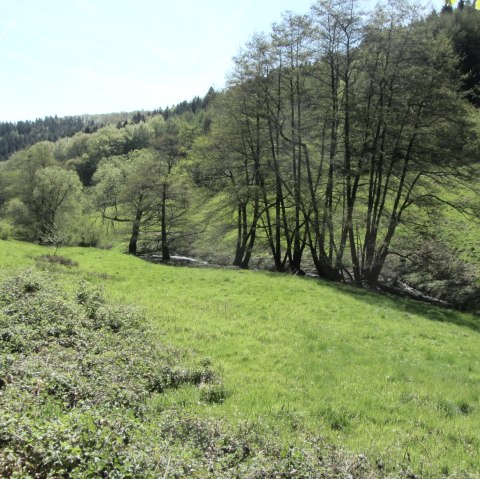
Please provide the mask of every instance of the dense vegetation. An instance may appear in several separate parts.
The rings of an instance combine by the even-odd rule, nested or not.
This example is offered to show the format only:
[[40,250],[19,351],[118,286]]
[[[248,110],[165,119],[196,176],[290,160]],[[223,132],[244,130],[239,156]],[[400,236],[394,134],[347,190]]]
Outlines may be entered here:
[[87,121],[81,117],[71,117],[59,118],[55,116],[33,121],[20,121],[15,123],[5,122],[0,123],[0,161],[5,160],[15,152],[28,147],[40,141],[55,141],[64,137],[70,137],[82,130],[91,131],[95,131],[99,127],[92,121]]
[[327,447],[319,440],[300,443],[287,449],[281,443],[269,442],[252,427],[245,427],[235,432],[229,431],[218,422],[206,421],[178,410],[152,415],[146,402],[148,397],[191,384],[199,387],[201,401],[218,403],[224,400],[225,394],[207,360],[195,367],[186,367],[179,352],[153,342],[134,311],[106,304],[99,290],[83,282],[74,293],[65,294],[51,276],[28,270],[0,285],[0,345],[2,356],[0,374],[1,404],[0,427],[0,474],[4,477],[66,478],[131,477],[141,478],[166,477],[255,477],[266,475],[324,477],[325,473],[331,477],[351,471],[357,477],[371,477],[372,468],[364,457],[350,460]]
[[188,112],[194,113],[199,109],[205,109],[216,93],[211,88],[205,98],[194,97],[191,101],[184,101],[172,107],[161,108],[148,112],[129,112],[63,117],[52,117],[38,118],[34,121],[0,122],[0,161],[6,160],[17,151],[27,148],[41,141],[48,141],[53,142],[66,137],[73,137],[77,132],[93,133],[107,124],[115,124],[119,129],[130,124],[137,124],[149,117],[161,114],[166,119],[173,115],[178,115]]
[[140,450],[132,438],[140,433],[143,404],[147,395],[177,386],[183,382],[204,383],[211,381],[212,373],[207,369],[185,370],[175,363],[175,354],[148,341],[148,335],[138,327],[138,320],[132,311],[107,305],[98,291],[83,283],[70,298],[47,276],[30,270],[0,286],[1,367],[0,382],[2,390],[1,400],[0,473],[2,477],[110,477],[113,470],[117,477],[146,476],[147,450]]

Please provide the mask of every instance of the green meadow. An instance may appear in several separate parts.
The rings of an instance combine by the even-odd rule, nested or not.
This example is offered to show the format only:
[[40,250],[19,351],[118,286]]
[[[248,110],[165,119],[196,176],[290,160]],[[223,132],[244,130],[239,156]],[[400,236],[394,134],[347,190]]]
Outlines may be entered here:
[[176,404],[207,417],[217,417],[233,423],[248,421],[260,424],[267,430],[290,443],[306,431],[355,454],[365,454],[370,461],[383,460],[388,471],[403,463],[426,477],[469,474],[476,478],[480,470],[480,317],[312,279],[263,272],[228,269],[178,267],[152,264],[118,251],[81,248],[60,248],[58,254],[76,261],[79,266],[67,267],[42,263],[37,257],[54,252],[44,247],[13,241],[0,241],[0,280],[19,269],[33,265],[56,269],[67,286],[76,284],[81,277],[102,285],[111,301],[133,304],[141,308],[159,338],[181,348],[192,350],[200,357],[208,357],[223,379],[228,395],[222,404],[204,405],[198,398],[198,388],[188,386],[154,397],[149,405],[153,414]]

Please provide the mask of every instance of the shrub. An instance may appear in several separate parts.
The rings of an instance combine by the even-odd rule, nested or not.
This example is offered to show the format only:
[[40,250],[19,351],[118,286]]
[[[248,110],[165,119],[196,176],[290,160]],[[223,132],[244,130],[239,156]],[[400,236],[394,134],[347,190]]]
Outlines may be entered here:
[[7,240],[11,239],[13,232],[13,228],[9,223],[2,221],[0,221],[0,240]]
[[226,398],[228,394],[223,384],[221,383],[212,383],[214,384],[202,383],[200,390],[200,399],[207,403],[222,403]]
[[[83,477],[146,477],[153,466],[148,452],[152,447],[144,443],[141,434],[146,398],[154,392],[176,386],[181,382],[192,382],[202,365],[195,365],[192,370],[181,364],[179,351],[151,342],[148,329],[142,324],[139,312],[130,307],[107,304],[100,289],[82,281],[73,295],[65,293],[51,274],[28,270],[0,285],[0,388],[0,477]],[[210,369],[205,368],[204,379],[212,376]],[[162,388],[151,388],[156,381]]]

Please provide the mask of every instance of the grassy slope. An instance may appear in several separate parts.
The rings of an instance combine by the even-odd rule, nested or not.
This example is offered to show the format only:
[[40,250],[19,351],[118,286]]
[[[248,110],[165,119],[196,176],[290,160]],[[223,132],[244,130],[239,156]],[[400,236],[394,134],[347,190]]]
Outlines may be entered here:
[[[112,251],[71,248],[59,252],[77,261],[81,266],[70,270],[74,281],[78,272],[105,283],[107,294],[113,299],[135,303],[145,307],[148,317],[178,345],[195,349],[202,355],[211,357],[214,365],[220,367],[231,395],[223,405],[210,407],[202,413],[236,419],[260,419],[287,435],[300,424],[354,451],[367,453],[370,457],[387,456],[398,462],[410,459],[415,468],[436,476],[443,470],[479,472],[480,425],[480,320],[471,316],[371,294],[314,280],[257,272],[178,268],[158,266]],[[33,257],[44,252],[42,248],[15,242],[0,242],[0,277],[11,268],[34,263]],[[174,394],[193,408],[199,408],[191,390]],[[161,409],[163,398],[155,406]]]

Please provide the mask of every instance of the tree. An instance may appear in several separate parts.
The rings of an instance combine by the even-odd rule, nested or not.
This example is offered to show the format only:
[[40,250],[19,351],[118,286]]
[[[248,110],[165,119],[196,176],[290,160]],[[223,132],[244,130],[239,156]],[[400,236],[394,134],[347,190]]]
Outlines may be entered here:
[[370,24],[363,46],[363,60],[359,107],[362,132],[358,137],[357,150],[361,155],[354,178],[356,185],[368,175],[364,188],[358,187],[362,203],[367,205],[366,216],[362,223],[363,239],[357,234],[355,249],[357,261],[357,280],[377,282],[398,226],[408,220],[408,211],[414,206],[419,208],[438,198],[436,191],[440,185],[455,181],[461,176],[462,167],[471,160],[464,146],[473,138],[472,126],[468,119],[468,108],[459,94],[460,84],[456,69],[457,60],[447,37],[435,36],[431,27],[414,17],[406,17],[404,11],[392,10],[379,10]]
[[[235,218],[236,242],[233,264],[244,269],[248,268],[256,238],[258,222],[260,217],[260,189],[261,177],[260,170],[263,139],[259,115],[250,103],[255,104],[256,98],[249,98],[241,86],[232,87],[224,94],[217,98],[209,137],[204,137],[195,144],[194,152],[199,168],[195,168],[196,181],[213,192],[225,194],[227,205]],[[249,114],[250,107],[254,113],[253,119]]]
[[131,224],[131,230],[128,249],[130,254],[137,254],[139,240],[141,233],[151,242],[157,242],[156,237],[160,236],[159,242],[164,260],[169,260],[171,243],[181,234],[181,221],[187,209],[188,196],[184,181],[175,169],[177,150],[174,138],[165,137],[157,146],[131,152],[126,155],[108,158],[102,161],[93,178],[96,203],[104,218],[116,222]]
[[59,229],[60,222],[65,229],[70,223],[68,216],[73,211],[74,203],[80,193],[80,186],[77,175],[73,172],[62,169],[54,159],[54,144],[49,142],[40,142],[25,150],[18,152],[5,166],[5,186],[4,190],[5,200],[10,200],[6,206],[7,215],[11,216],[12,220],[27,238],[43,242],[46,236]]
[[157,215],[160,225],[160,246],[162,253],[162,260],[170,260],[170,249],[169,245],[172,240],[172,229],[177,221],[183,216],[186,210],[187,201],[184,188],[176,184],[177,177],[174,174],[175,167],[179,160],[185,157],[185,153],[180,142],[180,125],[174,120],[170,119],[162,124],[157,123],[150,141],[150,145],[154,149],[156,158],[156,189],[159,195],[159,204],[157,210]]
[[228,90],[217,103],[209,139],[217,175],[223,177],[238,218],[235,264],[246,267],[259,231],[264,231],[277,269],[281,271],[287,257],[293,272],[300,268],[304,246],[309,246],[311,257],[319,276],[335,280],[352,279],[358,283],[378,281],[399,225],[413,225],[409,212],[442,200],[437,191],[449,182],[459,181],[472,157],[464,146],[471,143],[475,135],[467,105],[462,98],[456,58],[449,39],[431,26],[411,4],[397,2],[378,7],[369,19],[359,12],[354,0],[346,3],[320,1],[315,4],[309,18],[287,15],[269,38],[256,36],[236,59]]
[[42,168],[36,172],[33,182],[33,189],[31,197],[27,200],[26,205],[30,214],[29,217],[33,222],[36,238],[40,242],[46,243],[51,242],[51,238],[56,238],[55,243],[62,242],[61,238],[65,238],[67,228],[74,218],[74,213],[81,190],[81,184],[78,177],[75,172],[65,170],[56,166]]
[[8,167],[11,171],[15,172],[16,178],[12,180],[13,192],[24,196],[28,196],[33,192],[35,179],[37,172],[42,169],[50,166],[54,166],[58,165],[54,157],[54,143],[43,141],[37,143],[25,150],[18,152],[13,158]]
[[434,13],[429,17],[429,21],[433,24],[433,28],[441,35],[448,35],[452,40],[455,51],[459,58],[459,66],[463,75],[462,84],[462,89],[465,90],[467,97],[471,103],[478,107],[480,106],[480,11],[476,9],[474,4],[470,3],[459,2],[457,7],[454,11],[451,6],[440,14]]
[[155,195],[153,173],[151,168],[153,164],[153,153],[148,150],[139,150],[124,156],[116,156],[105,159],[100,164],[93,177],[95,195],[97,204],[102,212],[104,218],[116,222],[131,223],[131,231],[128,250],[129,254],[136,254],[138,241],[142,225],[146,225],[153,220],[157,206],[158,200]]

